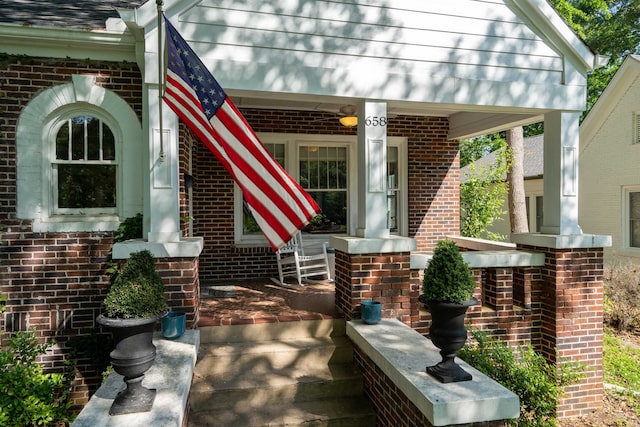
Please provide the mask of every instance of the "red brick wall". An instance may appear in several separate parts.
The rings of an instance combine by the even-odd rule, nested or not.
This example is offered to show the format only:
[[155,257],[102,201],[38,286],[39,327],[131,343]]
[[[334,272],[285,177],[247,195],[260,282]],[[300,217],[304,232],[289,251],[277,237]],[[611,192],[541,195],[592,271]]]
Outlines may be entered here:
[[184,311],[186,314],[187,328],[194,328],[197,323],[199,316],[200,290],[198,272],[198,257],[194,258],[165,258],[156,260],[156,268],[159,272],[163,280],[165,287],[165,296],[172,311]]
[[578,384],[565,387],[565,393],[558,409],[558,416],[562,418],[586,414],[600,407],[603,396],[603,372],[602,367],[604,322],[603,318],[604,302],[603,275],[603,249],[563,249],[527,248],[545,252],[546,258],[542,273],[543,284],[541,295],[542,329],[540,348],[547,359],[562,364],[565,359],[585,365],[585,378]]
[[[70,340],[80,336],[89,337],[94,330],[95,323],[109,280],[105,273],[108,256],[113,241],[111,233],[32,233],[31,222],[16,219],[16,129],[20,111],[39,93],[54,86],[71,82],[71,76],[75,74],[95,76],[97,84],[117,93],[141,116],[142,105],[140,72],[135,64],[9,57],[4,58],[0,68],[0,167],[0,292],[9,298],[3,320],[2,339],[6,338],[9,331],[34,327],[39,338],[51,340],[56,344],[43,359],[44,367],[55,369],[60,368],[70,352]],[[83,404],[101,381],[100,373],[93,370],[90,359],[80,356],[78,362],[79,374],[76,379],[73,397],[75,404]]]
[[[12,331],[35,328],[37,337],[55,342],[55,347],[42,359],[46,368],[61,368],[64,360],[68,358],[72,350],[69,341],[74,337],[91,335],[95,329],[94,321],[100,311],[100,307],[108,287],[109,279],[105,272],[112,241],[110,233],[32,233],[27,225],[6,226],[2,233],[2,244],[0,248],[0,279],[2,295],[8,296],[4,327],[0,336],[3,342]],[[95,372],[91,357],[78,357],[78,369],[80,373],[77,377],[72,397],[76,405],[85,403],[101,381],[100,372]]]
[[448,119],[444,118],[405,118],[400,128],[389,128],[389,136],[405,136],[409,138],[408,154],[409,158],[408,172],[409,176],[409,237],[415,237],[418,252],[432,251],[438,241],[447,236],[459,235],[460,219],[459,186],[459,145],[457,141],[446,140],[449,127]]
[[[459,173],[458,142],[447,140],[448,120],[443,118],[397,117],[389,121],[388,136],[408,137],[409,179],[409,236],[416,238],[419,250],[430,250],[442,236],[459,234]],[[233,181],[217,160],[202,144],[196,143],[194,147],[194,235],[204,237],[205,247],[200,259],[201,281],[213,283],[231,279],[249,279],[259,277],[271,277],[276,275],[275,256],[269,247],[240,248],[234,245],[233,224],[234,216]],[[256,132],[268,132],[310,134],[356,135],[356,129],[341,126],[333,114],[317,112],[305,112],[270,110],[242,109],[243,114]]]
[[412,318],[417,318],[417,307],[418,290],[410,285],[410,253],[350,255],[340,251],[336,251],[336,265],[335,292],[336,306],[344,313],[347,320],[361,317],[360,306],[362,301],[374,299],[382,303],[382,318],[395,318],[410,326]]

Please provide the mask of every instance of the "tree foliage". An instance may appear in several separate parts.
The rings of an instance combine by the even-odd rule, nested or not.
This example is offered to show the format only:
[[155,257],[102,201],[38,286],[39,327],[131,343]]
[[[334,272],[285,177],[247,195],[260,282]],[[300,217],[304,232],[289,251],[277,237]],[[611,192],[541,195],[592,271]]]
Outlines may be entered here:
[[483,237],[493,240],[501,240],[505,237],[488,231],[486,229],[505,213],[503,204],[508,191],[507,183],[504,178],[510,164],[510,151],[504,148],[497,152],[497,160],[495,164],[483,167],[470,166],[471,172],[465,181],[461,183],[460,193],[461,209],[461,234],[464,236],[478,238]]
[[589,111],[611,79],[627,55],[640,53],[640,3],[636,0],[550,0],[552,4],[567,23],[584,41],[597,54],[610,56],[610,60],[606,66],[593,71],[588,75],[587,109],[585,113]]

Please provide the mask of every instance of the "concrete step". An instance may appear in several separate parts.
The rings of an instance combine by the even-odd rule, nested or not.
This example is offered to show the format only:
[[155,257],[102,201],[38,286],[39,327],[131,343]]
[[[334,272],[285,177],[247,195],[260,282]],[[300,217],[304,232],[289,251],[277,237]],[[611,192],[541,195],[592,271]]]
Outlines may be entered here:
[[202,378],[195,375],[190,393],[191,411],[196,412],[222,408],[237,408],[248,407],[260,408],[266,405],[278,405],[284,402],[302,402],[323,399],[361,396],[363,392],[363,381],[360,372],[351,364],[337,364],[329,366],[314,366],[307,369],[291,368],[275,369],[268,373]]
[[368,427],[375,426],[376,420],[369,402],[363,397],[355,397],[351,398],[338,398],[305,402],[283,403],[263,406],[258,408],[251,406],[218,409],[205,412],[190,413],[188,427],[255,427],[268,426],[272,427],[283,426],[292,427],[296,426],[305,427]]
[[201,328],[201,346],[190,393],[190,405],[189,426],[236,426],[240,427],[267,426],[375,426],[375,416],[370,403],[363,395],[363,378],[353,362],[353,347],[346,335],[344,319],[266,324],[224,326]]
[[231,377],[241,374],[247,376],[259,375],[267,370],[275,370],[299,367],[306,369],[317,366],[325,366],[329,364],[348,363],[352,360],[353,349],[346,337],[321,337],[317,338],[302,338],[293,340],[281,341],[242,342],[230,343],[211,343],[200,346],[199,361],[196,367],[195,374],[204,378],[225,376]]
[[249,342],[279,340],[284,341],[302,338],[315,337],[346,336],[346,323],[344,319],[323,319],[321,320],[316,320],[289,322],[241,325],[217,326],[204,327],[199,328],[201,336],[201,344],[214,343]]

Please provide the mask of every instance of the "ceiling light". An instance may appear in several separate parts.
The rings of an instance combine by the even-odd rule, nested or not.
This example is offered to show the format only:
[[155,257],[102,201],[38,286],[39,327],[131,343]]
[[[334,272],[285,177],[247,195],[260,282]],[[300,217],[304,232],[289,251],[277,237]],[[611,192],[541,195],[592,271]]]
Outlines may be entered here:
[[357,125],[357,117],[355,116],[345,116],[340,118],[339,117],[339,121],[343,126],[348,127],[353,127]]

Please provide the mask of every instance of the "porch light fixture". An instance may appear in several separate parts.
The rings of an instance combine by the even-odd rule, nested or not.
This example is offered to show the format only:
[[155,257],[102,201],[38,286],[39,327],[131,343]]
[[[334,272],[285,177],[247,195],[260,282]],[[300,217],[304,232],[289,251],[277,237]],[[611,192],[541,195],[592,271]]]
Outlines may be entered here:
[[353,127],[357,125],[356,108],[352,105],[345,105],[340,108],[340,112],[343,116],[339,118],[339,122],[346,127]]
[[339,121],[343,126],[348,127],[353,127],[357,125],[357,117],[355,116],[344,116],[339,118]]

